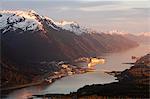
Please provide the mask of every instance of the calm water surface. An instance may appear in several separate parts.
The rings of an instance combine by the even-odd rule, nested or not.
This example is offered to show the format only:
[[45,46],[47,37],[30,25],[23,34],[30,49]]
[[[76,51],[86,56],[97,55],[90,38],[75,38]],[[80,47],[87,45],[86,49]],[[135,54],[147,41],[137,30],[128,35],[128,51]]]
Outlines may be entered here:
[[129,62],[133,62],[136,60],[132,60],[131,57],[132,56],[137,56],[139,57],[144,55],[150,52],[150,45],[143,44],[135,48],[130,49],[126,51],[115,53],[108,54],[105,56],[102,57],[106,58],[106,64],[96,65],[96,71],[92,72],[89,72],[84,74],[74,75],[62,78],[61,79],[56,81],[52,84],[48,86],[44,87],[39,86],[37,87],[31,87],[25,88],[18,90],[14,91],[8,95],[7,99],[26,99],[28,95],[29,96],[33,94],[51,93],[69,93],[75,91],[77,91],[77,89],[84,86],[85,85],[97,84],[101,84],[113,82],[115,82],[118,80],[115,80],[116,78],[112,76],[105,73],[103,72],[106,71],[111,71],[115,70],[116,71],[120,71],[124,70],[131,67],[129,66],[131,65],[123,64],[121,63]]

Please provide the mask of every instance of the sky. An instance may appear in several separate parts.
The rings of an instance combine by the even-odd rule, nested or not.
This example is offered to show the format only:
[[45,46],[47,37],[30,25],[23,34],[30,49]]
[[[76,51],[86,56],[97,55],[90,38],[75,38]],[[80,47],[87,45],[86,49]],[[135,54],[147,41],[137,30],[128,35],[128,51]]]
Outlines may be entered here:
[[0,10],[34,10],[41,15],[50,17],[51,18],[56,21],[66,20],[69,21],[74,21],[86,27],[91,28],[97,31],[101,31],[104,32],[113,30],[117,30],[122,32],[135,33],[146,32],[150,32],[150,0],[0,0]]

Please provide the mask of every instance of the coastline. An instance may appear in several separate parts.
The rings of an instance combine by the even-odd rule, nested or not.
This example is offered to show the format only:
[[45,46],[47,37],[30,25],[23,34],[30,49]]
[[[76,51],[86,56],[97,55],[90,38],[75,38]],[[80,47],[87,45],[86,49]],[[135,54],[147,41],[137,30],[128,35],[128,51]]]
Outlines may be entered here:
[[119,81],[120,82],[115,82],[107,84],[99,84],[87,85],[81,88],[80,88],[75,92],[68,94],[49,94],[33,95],[32,99],[34,99],[34,97],[47,97],[59,99],[59,98],[64,99],[73,99],[71,98],[80,99],[89,98],[93,99],[100,98],[137,98],[141,99],[146,98],[146,99],[150,97],[149,94],[149,86],[150,78],[149,80],[150,75],[144,73],[149,72],[150,61],[149,60],[150,54],[147,54],[135,62],[134,66],[133,66],[129,69],[127,69],[121,72],[119,70],[119,72],[117,71],[107,72],[108,74],[116,76]]
[[[62,94],[62,96],[63,96],[68,94]],[[57,93],[56,95],[58,95]],[[142,55],[143,55],[143,54],[142,53]],[[122,61],[122,63],[123,63],[123,62]],[[47,93],[47,95],[48,95],[48,94]],[[49,93],[49,95],[50,95],[50,94]],[[54,94],[53,93],[53,95],[54,95]],[[44,96],[44,95],[43,94],[43,96]]]
[[6,97],[10,92],[20,89],[28,87],[44,85],[45,86],[49,85],[62,78],[65,77],[73,75],[86,73],[88,72],[92,72],[96,70],[93,68],[89,68],[86,66],[82,66],[77,64],[82,62],[86,63],[87,66],[88,64],[89,63],[94,63],[94,65],[99,63],[98,59],[99,60],[101,60],[100,58],[96,58],[95,56],[94,58],[90,57],[92,58],[87,58],[85,59],[92,60],[92,59],[96,60],[96,62],[94,61],[90,62],[91,61],[84,61],[82,60],[74,63],[77,65],[72,65],[64,62],[60,62],[58,63],[61,67],[62,68],[58,71],[52,73],[48,73],[43,76],[41,80],[30,83],[25,84],[21,85],[14,86],[5,88],[2,88],[0,89],[2,94],[2,97]]
[[82,74],[90,71],[89,70],[88,68],[85,68],[77,66],[76,67],[69,64],[65,65],[62,65],[63,69],[62,69],[59,71],[51,73],[48,73],[43,76],[43,80],[42,78],[41,80],[30,83],[19,85],[5,88],[1,88],[0,90],[2,95],[6,96],[4,95],[7,94],[14,90],[16,90],[28,87],[36,86],[41,85],[45,85],[43,86],[49,85],[53,83],[57,80],[62,78],[65,77],[77,74]]

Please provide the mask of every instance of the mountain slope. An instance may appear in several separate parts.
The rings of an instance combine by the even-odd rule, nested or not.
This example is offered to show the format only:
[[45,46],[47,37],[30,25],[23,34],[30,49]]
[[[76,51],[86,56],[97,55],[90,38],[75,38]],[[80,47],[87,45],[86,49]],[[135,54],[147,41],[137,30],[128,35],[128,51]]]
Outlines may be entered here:
[[116,34],[114,35],[119,35],[124,36],[124,37],[139,43],[148,43],[149,45],[150,41],[150,32],[145,32],[136,34],[132,34],[123,32],[120,32],[116,30],[111,31],[107,32],[107,34],[113,35]]
[[[67,61],[71,61],[80,57],[91,57],[100,55],[107,52],[112,52],[124,50],[138,45],[137,43],[131,40],[120,35],[113,35],[101,33],[101,34],[94,32],[82,27],[78,24],[76,24],[73,22],[63,23],[65,22],[56,22],[49,18],[40,15],[33,11],[0,11],[0,22],[1,48],[2,55],[1,64],[4,64],[4,67],[6,66],[10,67],[13,66],[18,70],[24,74],[22,76],[22,78],[26,79],[26,77],[23,77],[27,73],[31,75],[36,76],[44,73],[43,72],[42,69],[46,70],[50,70],[50,72],[53,72],[52,66],[41,66],[40,62],[47,61],[45,62],[58,61],[64,60]],[[2,69],[5,71],[3,67]],[[16,65],[11,65],[14,64]]]
[[138,35],[128,34],[124,35],[126,38],[131,39],[139,43],[148,43],[149,45],[150,41],[150,34],[149,36],[150,33],[146,32],[148,33],[141,33]]
[[[79,26],[79,25],[72,22],[64,22],[58,23],[60,22],[55,22],[49,18],[38,15],[36,12],[32,11],[27,12],[21,11],[3,11],[1,15],[2,22],[1,23],[1,29],[0,29],[2,37],[2,43],[4,54],[6,53],[10,53],[9,58],[10,56],[15,60],[19,60],[15,58],[17,58],[21,61],[22,60],[33,61],[54,60],[61,60],[65,59],[65,60],[78,58],[84,56],[89,56],[99,54],[105,52],[112,51],[111,52],[129,48],[134,46],[138,44],[130,40],[127,41],[127,38],[121,37],[123,36],[105,34],[91,33],[88,32],[88,29],[85,29]],[[67,26],[69,28],[66,28],[66,24]],[[13,56],[12,52],[12,50],[14,54]]]

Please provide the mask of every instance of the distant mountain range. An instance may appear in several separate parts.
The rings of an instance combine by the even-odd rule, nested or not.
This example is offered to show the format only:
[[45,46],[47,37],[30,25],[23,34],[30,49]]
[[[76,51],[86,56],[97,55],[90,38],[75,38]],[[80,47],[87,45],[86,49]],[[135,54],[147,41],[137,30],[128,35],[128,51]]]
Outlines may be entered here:
[[150,43],[150,32],[144,32],[135,34],[134,32],[134,34],[122,32],[116,31],[118,30],[114,30],[112,31],[106,32],[106,34],[111,34],[112,35],[116,34],[117,35],[121,35],[136,42],[139,43]]
[[138,35],[128,34],[124,35],[124,36],[137,42],[138,43],[146,43],[150,44],[150,32],[146,32],[148,33],[142,33]]
[[[43,71],[40,70],[47,67],[40,66],[40,62],[47,61],[45,62],[58,61],[71,61],[78,58],[83,57],[89,57],[98,56],[108,52],[115,52],[120,51],[131,48],[139,45],[138,44],[132,37],[133,36],[127,36],[115,34],[99,33],[90,29],[84,27],[75,22],[66,22],[68,21],[56,22],[51,19],[52,18],[45,17],[40,15],[34,11],[10,11],[6,10],[8,11],[0,11],[0,24],[1,46],[2,46],[1,50],[2,56],[1,63],[4,67],[13,68],[18,71],[22,73],[21,75],[26,76],[23,74],[30,74],[34,76],[35,74],[39,74]],[[13,73],[10,68],[10,70],[12,75],[11,77],[13,78]],[[21,78],[25,78],[27,77],[23,77]]]

